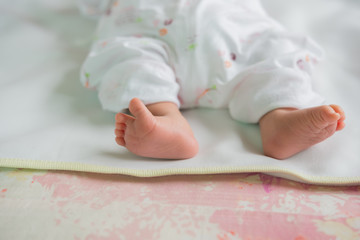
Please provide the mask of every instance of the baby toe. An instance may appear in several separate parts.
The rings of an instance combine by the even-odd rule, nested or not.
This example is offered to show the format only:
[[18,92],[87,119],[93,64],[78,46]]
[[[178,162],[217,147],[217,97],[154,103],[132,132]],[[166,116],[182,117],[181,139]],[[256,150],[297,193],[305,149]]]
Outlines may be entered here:
[[135,118],[129,115],[123,113],[119,113],[115,115],[115,119],[116,123],[120,123],[121,125],[121,123],[126,124],[124,125],[131,124],[135,119]]
[[336,113],[340,114],[340,118],[339,121],[344,121],[345,119],[345,114],[343,110],[340,106],[333,104],[329,106],[332,108],[333,108],[333,109]]
[[125,142],[124,138],[120,137],[116,137],[115,140],[117,144],[121,146],[125,146]]
[[323,105],[325,106],[321,106],[318,110],[319,117],[318,119],[324,123],[332,123],[339,120],[341,116],[340,115],[339,113],[334,110],[331,106]]
[[123,130],[115,129],[115,135],[118,137],[123,137],[124,135],[124,131]]
[[125,122],[126,117],[124,115],[126,114],[121,113],[117,113],[115,116],[115,120],[117,123],[121,123]]
[[337,124],[336,131],[339,131],[345,128],[345,124],[344,121],[339,121]]
[[124,123],[118,123],[118,121],[115,125],[115,128],[119,130],[125,130],[126,128],[126,124]]

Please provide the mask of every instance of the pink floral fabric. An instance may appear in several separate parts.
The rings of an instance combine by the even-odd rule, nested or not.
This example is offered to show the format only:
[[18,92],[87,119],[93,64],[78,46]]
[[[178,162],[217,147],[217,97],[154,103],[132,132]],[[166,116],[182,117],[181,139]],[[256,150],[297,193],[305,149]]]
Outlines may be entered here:
[[187,239],[227,240],[234,239],[290,239],[294,240],[317,239],[360,239],[360,186],[342,187],[319,186],[303,184],[262,174],[236,174],[222,175],[176,176],[153,178],[138,178],[120,175],[111,175],[87,173],[52,171],[38,171],[1,168],[0,173],[0,231],[1,239],[107,239],[146,239],[150,240]]

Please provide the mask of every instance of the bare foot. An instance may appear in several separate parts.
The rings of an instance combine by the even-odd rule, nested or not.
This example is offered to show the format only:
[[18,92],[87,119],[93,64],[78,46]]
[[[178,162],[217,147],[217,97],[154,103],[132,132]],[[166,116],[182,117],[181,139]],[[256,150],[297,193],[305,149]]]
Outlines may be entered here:
[[198,151],[198,144],[188,123],[182,115],[175,104],[168,102],[161,102],[145,106],[138,98],[133,98],[129,105],[129,110],[133,116],[121,113],[116,114],[116,130],[115,128],[116,142],[120,145],[125,147],[130,151],[137,155],[146,157],[172,159],[183,159],[190,158],[196,155]]
[[283,108],[274,110],[268,113],[260,119],[260,127],[263,144],[264,154],[271,157],[279,159],[285,159],[322,141],[333,135],[335,131],[342,130],[345,126],[345,115],[342,109],[336,105],[324,105],[322,106],[305,109],[289,109]]

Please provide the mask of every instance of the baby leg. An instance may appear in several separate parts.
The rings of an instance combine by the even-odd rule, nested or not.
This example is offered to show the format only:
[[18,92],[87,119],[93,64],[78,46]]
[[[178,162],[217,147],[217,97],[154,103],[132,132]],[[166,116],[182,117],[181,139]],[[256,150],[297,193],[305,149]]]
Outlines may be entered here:
[[133,116],[122,113],[116,114],[116,127],[115,131],[116,137],[116,141],[120,146],[124,146],[130,151],[137,155],[146,157],[168,159],[185,159],[190,158],[196,155],[198,151],[198,144],[194,136],[190,126],[186,120],[182,115],[175,104],[170,102],[161,102],[145,106],[138,98],[133,98],[129,105],[129,110]]
[[342,130],[345,126],[345,115],[342,109],[336,105],[324,105],[322,106],[297,110],[299,109],[282,108],[276,109],[263,116],[260,120],[261,135],[263,143],[264,154],[277,159],[285,159],[322,141],[333,135],[335,131]]

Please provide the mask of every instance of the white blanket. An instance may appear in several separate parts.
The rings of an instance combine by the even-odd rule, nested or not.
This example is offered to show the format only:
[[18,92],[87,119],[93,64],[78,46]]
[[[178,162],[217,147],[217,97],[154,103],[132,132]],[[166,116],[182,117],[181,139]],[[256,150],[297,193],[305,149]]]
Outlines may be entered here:
[[116,145],[114,141],[114,114],[102,110],[97,99],[96,93],[83,89],[79,81],[79,69],[90,46],[96,22],[82,17],[72,1],[39,1],[3,1],[0,5],[0,166],[7,167],[46,169],[55,169],[124,174],[147,177],[175,174],[197,174],[251,172],[263,172],[303,182],[322,184],[360,184],[360,88],[360,2],[348,0],[296,0],[292,1],[280,0],[263,0],[265,7],[273,17],[293,31],[309,35],[322,45],[327,53],[327,59],[320,65],[315,76],[318,82],[318,91],[331,103],[339,104],[347,112],[346,128],[329,139],[286,160],[281,161],[263,156],[258,125],[248,125],[233,121],[226,110],[195,109],[183,112],[190,122],[200,145],[200,152],[194,159],[171,161],[137,157]]

